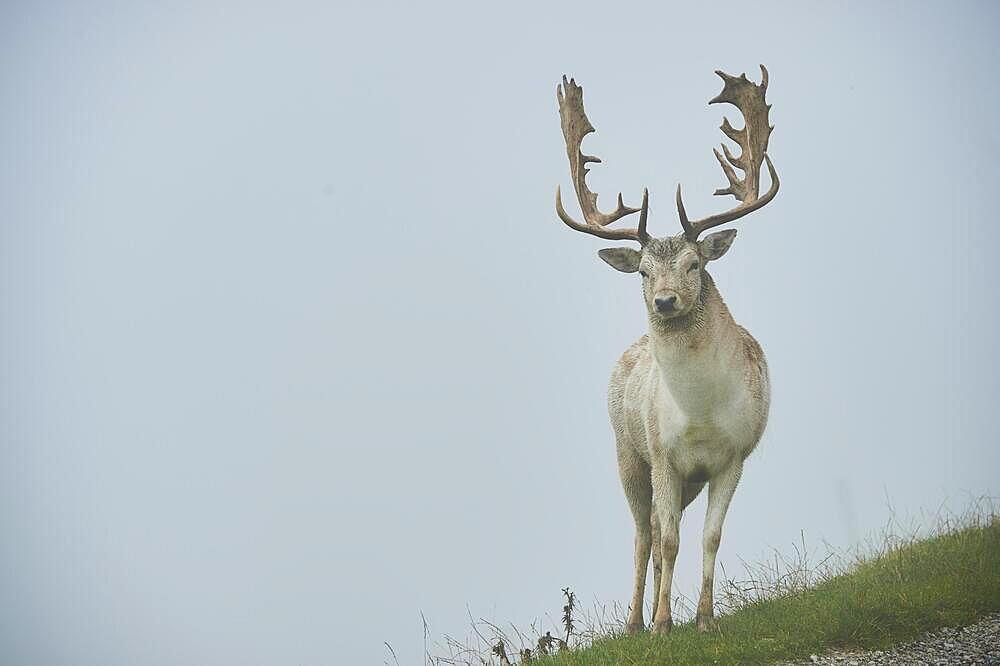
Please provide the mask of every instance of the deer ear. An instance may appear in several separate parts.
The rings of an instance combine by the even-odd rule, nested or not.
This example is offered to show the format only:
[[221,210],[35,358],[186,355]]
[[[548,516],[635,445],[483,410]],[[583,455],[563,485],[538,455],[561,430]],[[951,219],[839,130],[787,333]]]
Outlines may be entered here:
[[629,273],[635,273],[638,269],[641,257],[641,253],[631,248],[624,247],[602,249],[598,253],[599,257],[615,269],[622,272]]
[[731,229],[713,233],[708,235],[698,243],[700,253],[706,261],[710,261],[720,258],[727,252],[736,236],[737,232],[735,229]]

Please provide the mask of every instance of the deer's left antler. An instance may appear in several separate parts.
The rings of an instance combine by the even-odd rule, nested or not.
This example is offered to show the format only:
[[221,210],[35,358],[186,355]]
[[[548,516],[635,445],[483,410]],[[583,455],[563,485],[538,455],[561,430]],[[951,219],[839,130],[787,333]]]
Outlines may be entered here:
[[[761,84],[757,85],[748,80],[744,74],[737,78],[720,71],[715,71],[724,81],[723,91],[708,103],[730,103],[737,107],[744,117],[745,125],[741,130],[734,129],[725,117],[720,128],[726,135],[740,146],[741,152],[738,156],[732,155],[726,145],[722,144],[723,155],[718,150],[714,152],[729,181],[729,186],[715,190],[714,195],[732,195],[741,203],[731,210],[694,221],[688,220],[682,200],[680,184],[677,189],[676,201],[681,224],[687,237],[694,241],[704,230],[733,221],[762,207],[772,200],[777,193],[780,183],[773,165],[766,152],[770,133],[773,129],[768,120],[770,106],[764,101],[768,80],[768,72],[764,66],[760,65],[762,76]],[[766,161],[771,182],[769,190],[762,196],[758,197],[761,164]],[[734,167],[744,172],[743,179],[736,174]]]

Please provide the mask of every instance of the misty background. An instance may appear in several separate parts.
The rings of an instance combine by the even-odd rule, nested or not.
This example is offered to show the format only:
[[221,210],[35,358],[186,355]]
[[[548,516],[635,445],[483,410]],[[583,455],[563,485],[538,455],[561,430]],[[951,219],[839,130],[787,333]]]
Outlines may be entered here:
[[[763,344],[774,384],[770,424],[733,500],[718,559],[730,572],[799,541],[850,548],[896,513],[915,517],[1000,491],[997,437],[997,216],[1000,11],[994,3],[492,3],[172,3],[4,3],[0,12],[0,318],[2,374],[0,465],[0,659],[4,664],[368,664],[388,661],[387,640],[405,664],[420,663],[425,616],[432,638],[468,633],[469,615],[522,625],[562,608],[561,587],[572,586],[583,603],[627,603],[632,570],[633,524],[619,485],[605,402],[607,377],[620,352],[646,329],[638,278],[613,272],[595,256],[605,242],[568,230],[553,213],[555,186],[572,191],[554,90],[563,73],[577,77],[596,133],[583,146],[604,159],[588,179],[606,211],[619,189],[633,206],[651,188],[650,231],[660,236],[679,232],[672,192],[682,181],[689,214],[699,217],[734,205],[710,193],[726,182],[713,154],[723,114],[741,127],[738,110],[706,102],[722,89],[715,68],[759,80],[759,62],[770,69],[771,154],[783,184],[774,203],[741,221],[733,249],[710,269],[734,315]],[[675,591],[693,596],[700,580],[703,496],[685,514]]]

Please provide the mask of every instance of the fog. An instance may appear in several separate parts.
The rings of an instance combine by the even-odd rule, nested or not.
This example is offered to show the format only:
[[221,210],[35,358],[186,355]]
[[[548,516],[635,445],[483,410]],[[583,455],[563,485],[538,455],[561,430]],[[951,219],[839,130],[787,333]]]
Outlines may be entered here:
[[[732,206],[711,193],[726,182],[713,155],[723,114],[740,127],[738,111],[705,103],[722,89],[715,68],[757,79],[761,62],[770,70],[770,149],[783,186],[770,206],[734,224],[740,233],[729,253],[709,268],[736,319],[761,342],[769,361],[774,392],[769,427],[747,466],[727,519],[719,560],[730,572],[797,542],[849,549],[896,515],[920,517],[1000,490],[996,418],[1000,364],[997,351],[996,184],[1000,181],[997,76],[1000,16],[994,3],[650,4],[571,3],[432,4],[346,3],[49,3],[7,3],[0,10],[0,358],[3,364],[0,463],[0,661],[6,664],[391,664],[387,641],[405,665],[421,662],[425,616],[431,637],[467,634],[470,615],[524,626],[561,608],[561,588],[571,586],[584,603],[627,603],[632,573],[632,520],[619,485],[605,402],[607,378],[620,352],[646,329],[638,278],[610,270],[595,254],[611,244],[568,230],[554,214],[554,188],[571,189],[554,88],[564,72],[578,78],[596,132],[583,146],[603,159],[589,179],[606,210],[619,190],[632,205],[650,188],[652,234],[679,232],[671,196],[680,181],[692,217]],[[700,580],[702,496],[683,521],[675,590],[692,597]]]

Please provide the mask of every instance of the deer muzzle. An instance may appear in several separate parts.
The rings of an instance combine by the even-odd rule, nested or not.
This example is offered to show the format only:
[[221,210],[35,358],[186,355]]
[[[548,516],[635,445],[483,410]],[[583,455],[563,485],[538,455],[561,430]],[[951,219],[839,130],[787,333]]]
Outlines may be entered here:
[[657,294],[654,298],[654,306],[657,312],[663,315],[670,315],[681,309],[681,304],[677,294],[672,291],[665,291]]

